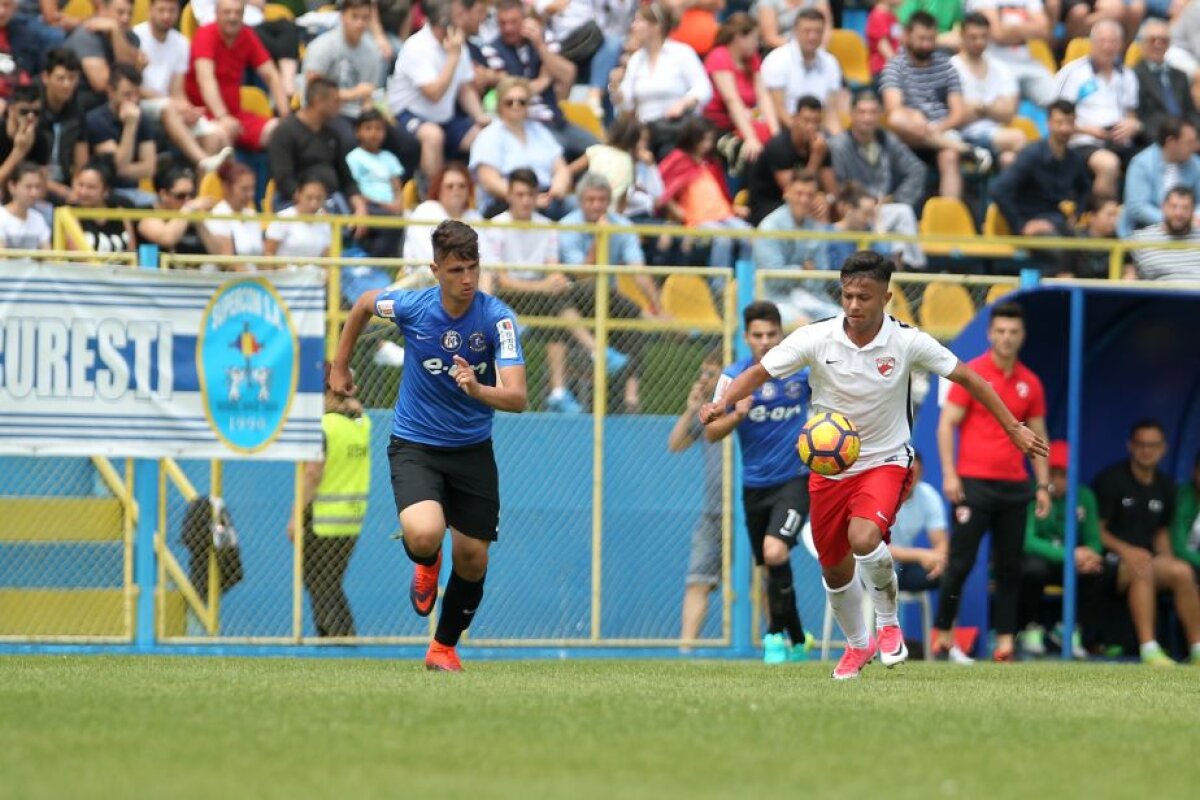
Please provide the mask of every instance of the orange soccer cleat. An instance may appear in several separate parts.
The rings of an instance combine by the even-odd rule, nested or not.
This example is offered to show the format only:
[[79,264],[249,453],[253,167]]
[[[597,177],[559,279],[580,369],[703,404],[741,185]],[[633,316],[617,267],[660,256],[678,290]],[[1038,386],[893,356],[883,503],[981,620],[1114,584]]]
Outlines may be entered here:
[[414,565],[414,573],[410,587],[410,601],[416,613],[423,618],[429,616],[433,609],[437,596],[438,583],[442,559],[442,552],[439,548],[436,562],[431,566]]
[[463,672],[463,668],[454,647],[447,646],[434,641],[430,645],[425,658],[425,666],[428,671]]

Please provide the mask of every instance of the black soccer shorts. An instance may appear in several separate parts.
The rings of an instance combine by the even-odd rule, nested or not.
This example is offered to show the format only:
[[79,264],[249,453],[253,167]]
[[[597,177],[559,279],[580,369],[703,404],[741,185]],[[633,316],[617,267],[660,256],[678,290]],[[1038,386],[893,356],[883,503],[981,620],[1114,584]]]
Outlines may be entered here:
[[461,448],[439,448],[404,440],[392,435],[388,449],[391,478],[397,513],[416,503],[431,500],[441,504],[448,526],[470,537],[485,541],[497,541],[500,508],[498,474],[491,440]]
[[789,550],[796,545],[799,533],[809,511],[808,475],[796,477],[784,483],[772,487],[760,488],[743,487],[743,501],[747,530],[756,565],[763,565],[763,545],[766,535],[774,536],[788,545]]

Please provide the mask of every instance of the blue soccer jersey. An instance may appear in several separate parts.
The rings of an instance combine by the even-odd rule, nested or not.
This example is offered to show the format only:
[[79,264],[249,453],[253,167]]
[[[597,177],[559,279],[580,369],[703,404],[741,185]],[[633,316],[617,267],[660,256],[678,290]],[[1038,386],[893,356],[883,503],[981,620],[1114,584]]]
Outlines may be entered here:
[[[784,379],[770,379],[755,391],[750,412],[736,428],[742,458],[743,470],[743,485],[748,488],[765,488],[775,486],[807,473],[796,447],[800,433],[806,421],[810,394],[808,370],[805,369]],[[731,365],[722,372],[732,380],[755,364],[753,358],[746,358]]]
[[440,288],[435,286],[421,291],[391,290],[382,292],[376,300],[375,315],[395,321],[405,340],[405,372],[396,403],[392,431],[393,435],[412,442],[438,447],[464,447],[484,442],[491,437],[494,409],[464,393],[457,385],[451,374],[456,353],[475,368],[480,384],[496,386],[496,368],[525,364],[517,331],[516,316],[503,302],[485,293],[477,292],[466,313],[457,318],[451,317],[442,305]]

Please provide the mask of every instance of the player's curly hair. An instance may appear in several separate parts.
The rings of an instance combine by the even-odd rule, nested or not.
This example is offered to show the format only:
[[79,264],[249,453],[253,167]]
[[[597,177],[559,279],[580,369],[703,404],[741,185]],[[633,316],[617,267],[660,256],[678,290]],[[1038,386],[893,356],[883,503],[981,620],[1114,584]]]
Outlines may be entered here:
[[431,236],[435,263],[441,264],[447,256],[464,259],[473,262],[478,262],[479,256],[478,234],[468,225],[460,221],[449,219],[440,222]]

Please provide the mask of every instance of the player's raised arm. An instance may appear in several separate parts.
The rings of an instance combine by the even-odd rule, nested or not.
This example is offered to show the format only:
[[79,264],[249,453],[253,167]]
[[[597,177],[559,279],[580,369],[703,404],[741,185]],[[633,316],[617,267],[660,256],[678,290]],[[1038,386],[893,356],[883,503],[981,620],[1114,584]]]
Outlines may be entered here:
[[1033,458],[1046,458],[1049,454],[1049,447],[1045,439],[1018,421],[1005,405],[994,389],[981,376],[968,366],[960,361],[946,378],[962,386],[999,422],[1013,444],[1024,454]]
[[349,368],[349,362],[355,345],[365,325],[376,312],[376,302],[382,290],[372,290],[365,293],[359,297],[349,314],[340,336],[337,351],[331,366],[330,379],[330,387],[333,391],[346,395],[353,395],[357,388],[354,384]]

